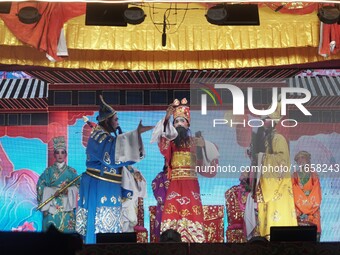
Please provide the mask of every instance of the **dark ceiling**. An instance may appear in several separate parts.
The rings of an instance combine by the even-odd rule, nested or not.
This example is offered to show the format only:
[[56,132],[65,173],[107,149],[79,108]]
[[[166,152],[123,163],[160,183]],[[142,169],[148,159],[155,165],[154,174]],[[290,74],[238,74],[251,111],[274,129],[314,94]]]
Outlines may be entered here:
[[62,70],[26,71],[26,73],[34,77],[45,81],[51,84],[108,84],[145,85],[143,86],[162,85],[174,86],[179,85],[190,85],[191,79],[212,79],[216,81],[221,81],[224,79],[261,79],[265,78],[272,79],[279,79],[291,77],[297,74],[301,70],[297,69],[239,69],[237,70],[172,70],[150,71],[104,71],[82,70]]
[[[7,80],[2,80],[2,84],[7,84],[0,92],[1,101],[0,112],[21,111],[37,111],[73,109],[73,110],[86,109],[90,110],[97,109],[98,99],[99,94],[105,94],[107,100],[112,99],[109,103],[116,104],[118,109],[126,107],[142,109],[156,109],[160,108],[177,98],[190,97],[190,84],[206,84],[222,82],[238,82],[241,87],[258,86],[260,81],[262,88],[280,87],[284,86],[299,87],[303,86],[315,90],[314,97],[310,102],[310,106],[338,108],[340,104],[339,94],[340,88],[339,77],[330,78],[324,81],[322,77],[311,80],[299,80],[296,75],[307,70],[318,69],[340,69],[340,60],[304,65],[243,69],[203,70],[160,70],[156,71],[108,70],[104,71],[96,70],[47,68],[23,66],[0,66],[1,71],[22,71],[34,78],[22,81],[17,79]],[[266,105],[268,97],[262,92],[260,105]]]
[[150,88],[154,87],[172,87],[176,88],[184,86],[189,86],[191,79],[213,79],[217,81],[225,79],[282,79],[292,77],[304,70],[309,69],[329,69],[340,68],[340,60],[334,60],[332,61],[327,61],[302,65],[297,65],[243,69],[195,70],[157,70],[153,71],[137,70],[96,70],[74,69],[65,69],[51,68],[32,66],[20,66],[0,65],[0,71],[23,71],[33,77],[44,81],[52,85],[90,85],[127,86],[141,86]]

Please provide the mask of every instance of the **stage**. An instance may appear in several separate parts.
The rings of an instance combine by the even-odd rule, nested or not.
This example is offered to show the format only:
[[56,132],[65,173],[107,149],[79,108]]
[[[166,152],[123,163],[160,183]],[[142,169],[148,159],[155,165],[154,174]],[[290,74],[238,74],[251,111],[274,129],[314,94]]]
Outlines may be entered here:
[[206,243],[202,244],[194,243],[189,244],[187,243],[154,243],[132,244],[108,244],[84,245],[83,249],[76,254],[82,255],[110,255],[115,254],[144,255],[159,255],[157,254],[166,255],[202,255],[213,254],[254,255],[258,254],[265,255],[267,254],[284,255],[292,254],[297,255],[301,255],[306,254],[310,255],[325,254],[325,255],[340,254],[340,243],[336,242],[323,242],[319,243],[301,242],[295,242],[291,243],[247,243],[243,244],[231,243]]
[[258,254],[264,255],[268,254],[281,255],[322,255],[340,254],[340,242],[266,242],[259,240],[246,243],[115,243],[91,244],[83,244],[79,235],[63,234],[57,231],[50,231],[46,233],[28,232],[0,232],[0,249],[2,255],[32,254],[37,255],[117,255],[125,254],[132,255],[174,255],[198,255],[215,254],[254,255]]

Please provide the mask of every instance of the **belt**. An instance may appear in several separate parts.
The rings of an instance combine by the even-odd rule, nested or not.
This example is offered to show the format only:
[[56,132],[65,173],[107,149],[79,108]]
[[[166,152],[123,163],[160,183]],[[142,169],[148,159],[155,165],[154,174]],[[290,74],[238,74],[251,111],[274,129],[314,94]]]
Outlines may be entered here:
[[103,175],[100,175],[100,170],[96,169],[92,169],[88,168],[86,171],[87,174],[92,177],[105,181],[116,183],[121,183],[122,181],[122,175],[118,174],[108,173],[110,172],[104,172]]
[[171,178],[172,180],[177,179],[197,179],[197,175],[196,171],[190,168],[176,168],[171,170]]

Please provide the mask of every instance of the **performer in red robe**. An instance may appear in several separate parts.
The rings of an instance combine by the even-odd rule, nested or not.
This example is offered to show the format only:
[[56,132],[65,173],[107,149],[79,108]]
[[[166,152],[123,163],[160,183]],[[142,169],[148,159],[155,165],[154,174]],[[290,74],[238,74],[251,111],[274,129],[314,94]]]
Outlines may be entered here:
[[[167,109],[165,118],[158,122],[154,130],[151,142],[157,141],[160,151],[163,155],[169,167],[168,171],[169,175],[170,183],[167,193],[161,224],[161,232],[171,229],[178,231],[181,235],[182,242],[199,242],[201,243],[205,241],[203,221],[203,212],[199,185],[195,168],[198,161],[200,166],[204,164],[216,163],[219,154],[215,145],[203,139],[203,137],[192,137],[190,134],[190,110],[186,103],[186,99],[183,99],[180,105],[177,99]],[[173,125],[169,120],[173,113]]]

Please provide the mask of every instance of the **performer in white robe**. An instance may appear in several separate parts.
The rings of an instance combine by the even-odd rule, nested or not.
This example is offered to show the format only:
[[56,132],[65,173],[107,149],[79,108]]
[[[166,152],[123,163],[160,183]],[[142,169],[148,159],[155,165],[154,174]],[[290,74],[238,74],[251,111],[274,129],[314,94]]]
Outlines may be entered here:
[[134,228],[138,223],[138,202],[139,198],[146,198],[146,183],[145,179],[141,173],[138,169],[131,166],[123,167],[122,172],[122,187],[123,191],[122,214],[122,232],[134,232]]

